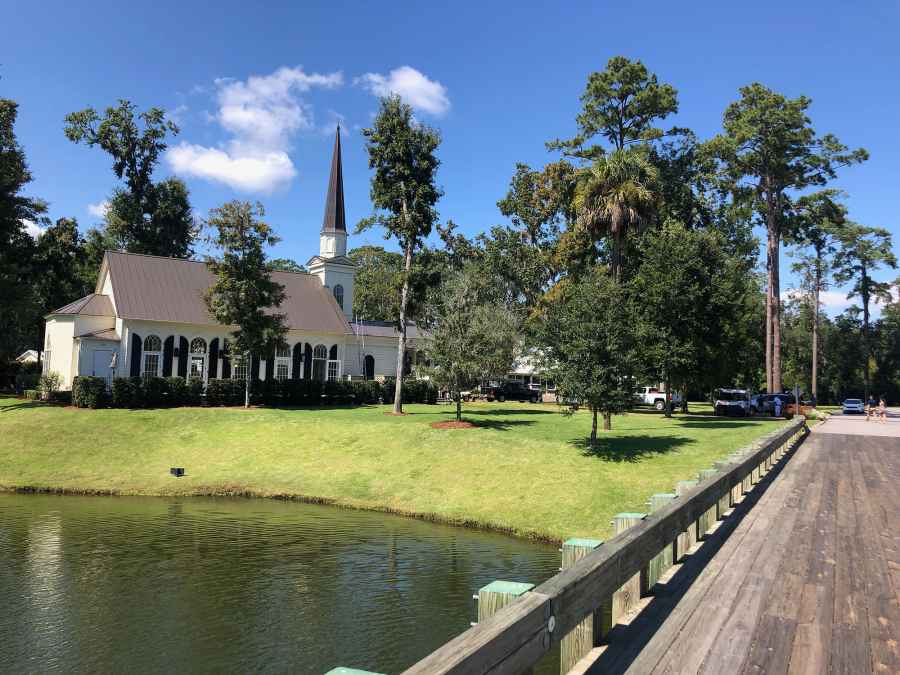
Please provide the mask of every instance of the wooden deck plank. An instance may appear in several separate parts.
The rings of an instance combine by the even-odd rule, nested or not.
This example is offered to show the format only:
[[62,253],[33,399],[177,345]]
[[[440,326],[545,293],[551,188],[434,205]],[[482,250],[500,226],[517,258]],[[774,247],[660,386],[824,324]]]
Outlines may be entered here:
[[[724,672],[767,673],[900,673],[900,554],[900,443],[892,439],[815,434],[764,479],[765,493],[748,495],[750,504],[738,506],[710,541],[690,556],[644,612],[612,638],[605,662],[599,658],[595,672],[668,673]],[[618,640],[634,644],[617,647]]]

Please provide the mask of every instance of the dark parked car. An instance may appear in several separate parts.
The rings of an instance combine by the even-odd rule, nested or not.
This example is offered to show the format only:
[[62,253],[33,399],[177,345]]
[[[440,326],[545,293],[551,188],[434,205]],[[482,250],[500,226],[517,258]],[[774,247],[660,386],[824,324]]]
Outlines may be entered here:
[[505,402],[506,400],[537,403],[541,400],[541,392],[530,388],[522,382],[512,380],[505,381],[497,385],[493,385],[482,388],[482,392],[489,401]]
[[795,396],[791,393],[782,393],[780,394],[761,394],[751,399],[751,410],[753,414],[774,415],[775,409],[775,400],[780,399],[782,411],[786,411],[787,406],[795,403]]

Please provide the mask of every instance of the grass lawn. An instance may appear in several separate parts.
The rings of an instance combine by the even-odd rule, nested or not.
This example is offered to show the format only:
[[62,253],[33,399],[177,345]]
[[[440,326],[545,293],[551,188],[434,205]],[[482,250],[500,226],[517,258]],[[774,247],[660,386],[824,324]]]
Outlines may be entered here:
[[[783,423],[766,419],[724,419],[695,414],[670,418],[651,412],[617,416],[596,454],[586,448],[591,418],[586,411],[565,417],[555,405],[475,403],[464,406],[464,417],[480,426],[473,429],[432,429],[429,423],[453,419],[451,406],[409,405],[405,417],[386,416],[387,406],[330,409],[190,408],[147,410],[88,410],[51,406],[7,397],[0,399],[0,488],[27,487],[153,495],[217,494],[243,492],[266,496],[292,496],[321,499],[343,505],[436,517],[448,522],[490,526],[520,535],[560,540],[572,536],[610,536],[610,518],[620,511],[643,511],[651,493],[672,491],[677,480],[695,477],[699,470]],[[186,467],[186,477],[176,479],[168,474],[170,466]]]

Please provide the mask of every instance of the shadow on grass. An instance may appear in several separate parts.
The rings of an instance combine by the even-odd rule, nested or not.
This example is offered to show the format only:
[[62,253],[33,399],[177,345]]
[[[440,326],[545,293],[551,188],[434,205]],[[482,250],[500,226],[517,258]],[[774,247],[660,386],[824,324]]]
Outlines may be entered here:
[[757,426],[754,422],[749,421],[737,420],[732,421],[710,418],[709,420],[695,419],[688,421],[681,422],[678,426],[681,428],[702,429],[726,429]]
[[611,437],[598,436],[596,447],[590,448],[590,437],[573,439],[569,443],[582,451],[582,455],[586,457],[594,457],[609,462],[624,462],[635,463],[647,458],[657,455],[662,455],[674,451],[679,447],[693,442],[691,438],[676,436],[660,436],[641,435],[637,436]]
[[4,413],[9,412],[19,411],[24,409],[33,408],[64,407],[62,404],[42,401],[22,400],[19,402],[0,407],[0,412]]
[[474,419],[464,414],[462,419],[469,422],[478,428],[493,429],[493,430],[506,431],[516,427],[528,426],[536,423],[531,420],[494,420]]

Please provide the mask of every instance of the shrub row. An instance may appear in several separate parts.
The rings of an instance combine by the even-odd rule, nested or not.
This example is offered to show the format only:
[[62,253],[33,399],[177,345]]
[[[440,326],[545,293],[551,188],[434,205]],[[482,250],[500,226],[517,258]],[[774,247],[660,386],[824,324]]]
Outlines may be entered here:
[[[180,377],[156,378],[127,377],[114,379],[109,393],[104,379],[93,377],[76,377],[72,387],[73,402],[77,407],[95,408],[105,406],[120,408],[143,408],[164,407],[207,404],[213,406],[235,406],[244,404],[245,386],[243,381],[227,379],[213,379],[208,381],[205,391],[201,379],[187,380]],[[393,401],[396,382],[392,379],[383,383],[375,381],[355,382],[342,381],[324,382],[309,380],[277,380],[252,382],[251,402],[274,406],[282,405],[299,406],[367,404]],[[403,403],[436,403],[438,391],[431,382],[418,380],[405,380],[403,391]]]

